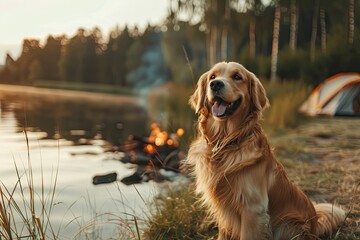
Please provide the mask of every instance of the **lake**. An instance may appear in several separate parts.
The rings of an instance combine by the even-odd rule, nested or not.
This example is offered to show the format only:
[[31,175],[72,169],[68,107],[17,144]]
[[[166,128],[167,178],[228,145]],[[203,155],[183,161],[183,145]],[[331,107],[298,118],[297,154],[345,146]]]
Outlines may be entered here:
[[[60,239],[108,239],[112,237],[126,239],[135,228],[129,229],[128,223],[122,223],[122,219],[133,219],[133,216],[145,217],[149,210],[148,202],[158,193],[160,185],[152,182],[138,184],[134,186],[127,186],[119,182],[108,184],[92,185],[92,176],[114,172],[118,173],[118,179],[130,175],[134,172],[133,166],[109,159],[109,153],[104,153],[104,146],[118,145],[130,135],[147,136],[151,122],[156,121],[162,123],[167,122],[167,128],[174,129],[180,124],[187,123],[184,127],[190,134],[192,127],[192,114],[177,116],[178,110],[170,113],[160,107],[149,105],[148,97],[125,97],[112,95],[41,89],[0,86],[0,179],[2,186],[11,191],[15,187],[18,180],[15,168],[19,169],[23,184],[27,186],[27,176],[33,174],[34,188],[38,200],[42,192],[49,193],[56,186],[50,219],[51,224]],[[15,196],[20,200],[22,196]]]

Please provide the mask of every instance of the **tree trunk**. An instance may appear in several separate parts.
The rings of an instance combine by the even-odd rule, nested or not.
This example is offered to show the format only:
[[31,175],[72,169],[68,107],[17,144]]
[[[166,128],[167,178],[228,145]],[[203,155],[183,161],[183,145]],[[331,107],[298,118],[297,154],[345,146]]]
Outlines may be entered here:
[[349,23],[348,30],[348,42],[351,44],[353,44],[354,36],[354,0],[348,0],[348,25]]
[[322,53],[326,53],[326,45],[327,37],[326,28],[325,11],[322,7],[320,10],[320,19],[321,35],[321,47]]
[[298,12],[296,2],[296,0],[291,0],[290,7],[290,33],[289,46],[292,51],[293,51],[296,49],[297,41],[297,36],[298,18]]
[[256,25],[256,21],[255,16],[252,16],[249,25],[249,55],[251,60],[253,60],[255,59],[256,51],[255,31]]
[[215,26],[211,26],[209,36],[209,62],[210,66],[214,65],[216,63],[217,59],[217,38],[218,32],[217,34],[217,29]]
[[228,27],[230,20],[230,9],[229,0],[225,0],[225,5],[224,14],[225,12],[224,21],[224,26],[222,30],[221,43],[221,59],[222,61],[226,61],[228,58]]
[[[208,35],[209,39],[209,50],[208,48],[209,56],[209,65],[211,66],[215,64],[218,60],[218,56],[219,48],[218,49],[219,38],[218,27],[216,23],[214,22],[213,21],[209,27],[210,30]],[[213,0],[209,2],[211,3],[210,7],[211,13],[215,14],[217,10],[217,0]]]
[[319,0],[316,0],[314,4],[314,10],[312,20],[312,28],[310,44],[310,57],[311,61],[314,61],[315,57],[316,46],[317,30],[318,19],[319,7]]
[[221,59],[222,61],[226,61],[228,59],[227,54],[227,47],[228,35],[228,31],[226,26],[225,25],[222,31],[221,42]]
[[276,80],[277,71],[278,55],[279,36],[280,28],[280,23],[281,11],[280,4],[278,3],[276,3],[275,10],[274,22],[273,33],[272,49],[271,60],[271,76],[270,78],[271,82],[275,82]]

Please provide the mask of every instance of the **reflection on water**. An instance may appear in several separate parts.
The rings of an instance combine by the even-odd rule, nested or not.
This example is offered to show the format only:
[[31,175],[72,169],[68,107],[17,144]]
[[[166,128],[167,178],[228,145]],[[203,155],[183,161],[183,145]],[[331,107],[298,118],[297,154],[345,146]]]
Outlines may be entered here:
[[[43,186],[41,177],[45,179],[45,192],[49,192],[55,171],[59,171],[56,186],[57,193],[50,220],[55,230],[59,229],[59,239],[73,239],[82,227],[103,213],[109,213],[122,218],[133,218],[127,214],[133,214],[140,217],[148,212],[148,207],[143,200],[151,201],[160,186],[152,182],[139,184],[135,187],[124,185],[120,182],[94,186],[91,179],[94,175],[112,172],[117,172],[118,179],[131,175],[134,171],[131,166],[115,161],[106,161],[107,156],[102,147],[94,143],[103,141],[86,141],[93,139],[103,139],[115,145],[127,138],[131,134],[143,136],[148,135],[151,122],[157,121],[163,129],[173,132],[180,127],[184,128],[188,137],[192,135],[194,115],[187,105],[188,96],[174,97],[174,94],[147,95],[140,105],[138,99],[127,101],[123,104],[121,99],[113,102],[99,98],[91,101],[77,98],[42,96],[34,94],[15,94],[0,92],[0,185],[12,189],[16,186],[17,178],[13,163],[20,167],[20,172],[27,168],[27,161],[30,156],[34,180],[34,189],[40,196]],[[100,224],[101,239],[108,239],[113,237],[112,233],[121,231],[117,222],[116,225]],[[100,227],[95,224],[74,239],[98,239],[92,235],[99,230],[92,229]],[[28,150],[23,128],[27,128],[30,150]],[[91,143],[94,145],[74,144],[70,141],[77,143]],[[186,149],[187,140],[181,142]],[[126,237],[130,229],[125,226],[128,231],[124,233]],[[26,181],[26,176],[22,179]]]
[[146,110],[135,102],[131,105],[120,105],[100,102],[98,103],[68,99],[32,96],[23,96],[8,94],[0,96],[2,113],[14,111],[19,131],[26,127],[30,130],[41,131],[47,133],[47,138],[52,138],[56,139],[61,138],[76,141],[80,139],[92,139],[94,138],[106,140],[114,144],[117,144],[125,139],[130,134],[141,135],[147,132],[147,115]]

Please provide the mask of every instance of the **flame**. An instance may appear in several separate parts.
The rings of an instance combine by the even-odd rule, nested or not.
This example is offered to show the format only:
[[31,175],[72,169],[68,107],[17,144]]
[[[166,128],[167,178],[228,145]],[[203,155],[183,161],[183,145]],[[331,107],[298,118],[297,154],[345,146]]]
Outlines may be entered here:
[[174,141],[171,139],[169,139],[166,141],[167,145],[171,145],[170,146],[174,144]]
[[151,142],[155,142],[157,137],[157,136],[161,131],[160,127],[157,125],[159,124],[153,123],[151,125],[151,130],[149,138],[150,143]]
[[157,146],[161,146],[165,144],[168,138],[168,133],[165,131],[161,131],[163,132],[159,132],[156,136],[155,141],[155,145]]
[[149,144],[148,143],[145,147],[145,151],[150,154],[154,153],[155,151],[156,153],[156,150],[153,145]]
[[144,150],[145,151],[150,154],[157,152],[157,147],[168,145],[166,146],[178,147],[179,145],[179,141],[178,143],[179,138],[183,135],[185,131],[181,128],[177,129],[176,133],[171,134],[165,131],[162,131],[157,123],[152,123],[151,126],[151,130],[150,134],[148,138],[149,144],[145,145]]
[[183,128],[179,128],[179,130],[178,128],[176,133],[178,137],[179,137],[183,136],[185,132]]

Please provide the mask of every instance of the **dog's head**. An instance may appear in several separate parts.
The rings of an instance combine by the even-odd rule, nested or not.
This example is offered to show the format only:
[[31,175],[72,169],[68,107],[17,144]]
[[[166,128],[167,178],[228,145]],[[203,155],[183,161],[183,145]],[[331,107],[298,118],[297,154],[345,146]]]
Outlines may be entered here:
[[202,75],[199,80],[195,92],[190,98],[189,103],[196,112],[207,116],[217,122],[233,120],[237,122],[242,122],[249,116],[256,116],[257,119],[261,117],[261,112],[269,105],[264,88],[261,83],[255,75],[247,70],[240,64],[233,62],[222,62],[215,65],[207,72]]

